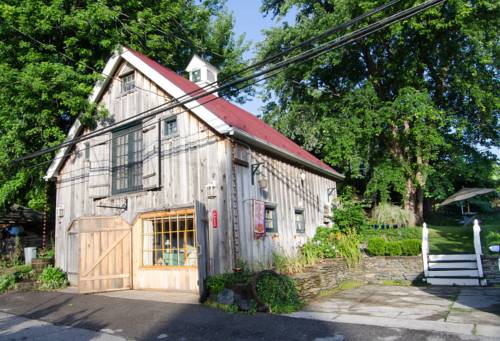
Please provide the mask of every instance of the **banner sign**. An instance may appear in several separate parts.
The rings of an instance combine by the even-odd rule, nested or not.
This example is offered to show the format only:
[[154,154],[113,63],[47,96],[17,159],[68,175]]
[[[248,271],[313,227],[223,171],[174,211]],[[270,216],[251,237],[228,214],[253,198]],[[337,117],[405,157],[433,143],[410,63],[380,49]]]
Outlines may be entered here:
[[254,200],[253,203],[253,213],[254,233],[255,239],[259,239],[265,235],[265,203],[264,201]]

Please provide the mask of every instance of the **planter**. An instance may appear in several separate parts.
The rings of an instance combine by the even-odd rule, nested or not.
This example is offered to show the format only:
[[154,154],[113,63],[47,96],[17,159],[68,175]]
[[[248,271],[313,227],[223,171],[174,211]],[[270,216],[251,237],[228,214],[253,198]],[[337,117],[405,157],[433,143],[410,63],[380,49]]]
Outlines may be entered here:
[[36,259],[32,259],[32,265],[33,271],[37,273],[41,273],[45,267],[55,264],[53,259],[41,258],[34,258]]

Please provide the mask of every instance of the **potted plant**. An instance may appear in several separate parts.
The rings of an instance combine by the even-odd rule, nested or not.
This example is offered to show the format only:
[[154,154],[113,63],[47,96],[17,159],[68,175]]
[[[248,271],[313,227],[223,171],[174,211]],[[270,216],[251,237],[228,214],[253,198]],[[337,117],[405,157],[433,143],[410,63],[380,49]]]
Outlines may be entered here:
[[44,268],[50,265],[54,265],[54,251],[51,247],[50,249],[44,249],[40,251],[36,258],[32,260],[32,266],[34,271],[38,273],[42,272]]

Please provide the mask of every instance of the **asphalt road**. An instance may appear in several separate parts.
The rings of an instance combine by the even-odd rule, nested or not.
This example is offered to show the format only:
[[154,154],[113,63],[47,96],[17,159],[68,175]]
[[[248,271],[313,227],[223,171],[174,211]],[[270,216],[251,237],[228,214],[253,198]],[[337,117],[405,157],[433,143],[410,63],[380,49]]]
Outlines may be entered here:
[[[66,326],[94,331],[101,331],[128,339],[141,340],[262,340],[311,340],[322,341],[365,340],[369,341],[418,340],[432,341],[449,340],[480,340],[479,338],[450,334],[362,325],[337,323],[294,318],[276,315],[262,314],[249,315],[241,314],[229,314],[220,310],[201,305],[181,304],[124,299],[91,295],[83,295],[54,292],[11,292],[0,295],[0,311],[11,314],[47,322],[57,325]],[[0,339],[7,340],[17,339],[16,332],[0,336]]]

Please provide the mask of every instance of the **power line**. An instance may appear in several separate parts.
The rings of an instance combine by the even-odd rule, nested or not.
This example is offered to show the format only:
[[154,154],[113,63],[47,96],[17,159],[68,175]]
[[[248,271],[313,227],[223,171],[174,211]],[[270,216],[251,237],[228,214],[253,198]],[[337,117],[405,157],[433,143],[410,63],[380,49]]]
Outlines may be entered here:
[[[52,158],[33,165],[26,166],[26,168],[33,168],[50,163],[54,161],[66,158],[71,155],[75,155],[80,151],[76,150],[72,152],[61,156]],[[248,85],[245,84],[242,88],[253,85],[266,80],[275,76],[281,72],[285,71],[285,68],[280,70],[260,79],[255,80],[252,84]],[[223,99],[220,97],[215,97],[208,100],[188,110],[183,110],[177,113],[176,116],[184,113],[189,112],[194,108],[198,107],[203,106],[210,102]],[[116,139],[116,137],[111,137],[111,138],[89,146],[84,148],[84,150],[89,150],[93,148]],[[134,132],[138,131],[143,130],[148,127],[158,123],[155,121],[129,130],[129,132]]]
[[369,25],[362,29],[357,30],[312,49],[290,58],[284,60],[262,71],[255,73],[250,76],[243,77],[216,88],[182,101],[175,100],[175,103],[163,108],[167,103],[158,106],[147,110],[124,120],[71,140],[52,147],[46,148],[39,151],[17,159],[14,162],[30,159],[47,153],[94,137],[106,132],[110,132],[115,125],[119,124],[123,124],[133,119],[146,119],[160,112],[168,110],[180,106],[207,96],[221,90],[234,86],[238,84],[247,82],[253,79],[288,66],[294,63],[307,61],[313,58],[326,53],[333,49],[341,47],[363,38],[397,22],[407,19],[420,13],[445,1],[446,0],[433,0],[400,12]]
[[[263,65],[268,61],[274,60],[300,47],[302,47],[315,42],[320,39],[336,32],[351,26],[374,14],[378,13],[399,2],[401,0],[394,0],[384,5],[382,5],[343,24],[338,25],[328,30],[317,36],[310,38],[296,46],[291,47],[284,51],[275,54],[243,69],[235,73],[224,78],[223,81],[231,79],[240,74]],[[196,89],[177,98],[169,101],[157,107],[157,108],[170,103],[176,103],[180,100],[194,94],[206,94],[206,90],[214,87],[212,86],[217,85],[217,80],[200,88]],[[154,110],[155,107],[144,112],[135,115],[127,119],[131,119],[147,112],[150,110]],[[45,44],[28,35],[27,36],[40,44],[45,45]],[[105,128],[110,128],[119,124],[122,122],[117,122]],[[17,161],[23,160],[23,158],[15,159],[15,163]],[[66,57],[75,62],[70,56]],[[99,131],[95,131],[89,134],[94,134]],[[97,72],[98,71],[86,65],[88,67]],[[212,93],[216,91],[211,91],[208,93]],[[83,136],[79,137],[83,139]]]

